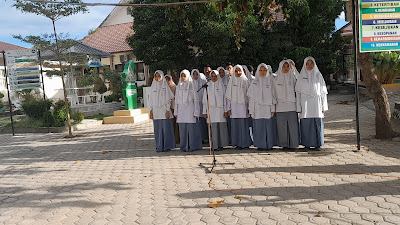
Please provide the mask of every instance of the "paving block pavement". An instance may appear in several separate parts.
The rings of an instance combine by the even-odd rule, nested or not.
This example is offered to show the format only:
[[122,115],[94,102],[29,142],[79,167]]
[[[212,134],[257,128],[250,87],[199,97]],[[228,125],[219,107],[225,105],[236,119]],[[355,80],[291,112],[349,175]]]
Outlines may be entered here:
[[[362,106],[360,110],[361,116],[362,151],[356,153],[354,105],[337,104],[343,99],[352,97],[329,95],[329,108],[325,121],[325,145],[322,151],[303,150],[285,151],[278,149],[260,152],[253,149],[242,150],[226,149],[216,155],[218,162],[215,174],[206,173],[212,160],[207,149],[190,153],[182,152],[177,149],[164,153],[156,153],[155,148],[152,123],[101,125],[74,133],[76,137],[69,139],[60,134],[34,134],[0,135],[0,224],[285,224],[400,224],[400,218],[400,144],[398,140],[382,141],[373,138],[374,126],[374,116],[368,108]],[[225,200],[218,208],[209,208],[208,203]],[[208,183],[213,178],[212,185],[220,191],[211,190]],[[381,176],[371,176],[364,173],[368,173]],[[237,191],[229,190],[247,187]]]

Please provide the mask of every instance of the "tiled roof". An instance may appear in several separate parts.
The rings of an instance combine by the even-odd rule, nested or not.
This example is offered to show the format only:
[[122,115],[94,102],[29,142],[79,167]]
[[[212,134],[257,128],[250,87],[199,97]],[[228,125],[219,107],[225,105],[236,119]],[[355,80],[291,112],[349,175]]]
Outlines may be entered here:
[[82,43],[97,49],[110,53],[114,53],[128,51],[133,51],[126,41],[127,36],[131,36],[134,32],[132,28],[133,22],[129,23],[126,23],[115,25],[100,27],[93,33],[86,37],[82,42]]
[[352,23],[350,22],[348,22],[348,23],[338,30],[335,32],[341,32],[340,36],[341,35],[343,37],[352,37],[353,35]]
[[0,51],[15,50],[17,50],[26,49],[26,48],[19,46],[4,42],[0,41]]
[[[78,43],[67,50],[66,52],[70,52],[76,54],[90,55],[104,57],[102,58],[108,57],[112,57],[113,55],[108,53],[94,48],[79,42]],[[54,53],[52,51],[48,51],[48,50],[42,52],[41,56],[46,59],[51,59],[54,57]]]

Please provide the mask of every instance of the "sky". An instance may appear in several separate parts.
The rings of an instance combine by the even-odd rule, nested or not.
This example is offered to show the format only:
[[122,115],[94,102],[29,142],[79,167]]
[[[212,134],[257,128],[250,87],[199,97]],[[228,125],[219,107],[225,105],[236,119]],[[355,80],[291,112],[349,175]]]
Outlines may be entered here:
[[[0,13],[1,17],[0,26],[0,41],[9,43],[25,47],[30,47],[30,45],[13,38],[12,35],[17,35],[19,34],[23,36],[32,35],[38,35],[52,32],[52,25],[50,20],[44,17],[29,13],[27,14],[15,9],[12,5],[14,0],[0,0]],[[82,13],[63,18],[56,22],[56,26],[57,32],[64,33],[68,33],[71,38],[77,39],[81,39],[86,36],[91,29],[96,29],[100,24],[113,9],[115,7],[109,6],[93,6],[89,8],[89,13],[82,14]],[[339,29],[347,23],[344,19],[344,12],[335,20],[336,29]],[[120,0],[107,0],[106,3],[118,3]],[[84,2],[99,2],[99,0],[84,0]]]

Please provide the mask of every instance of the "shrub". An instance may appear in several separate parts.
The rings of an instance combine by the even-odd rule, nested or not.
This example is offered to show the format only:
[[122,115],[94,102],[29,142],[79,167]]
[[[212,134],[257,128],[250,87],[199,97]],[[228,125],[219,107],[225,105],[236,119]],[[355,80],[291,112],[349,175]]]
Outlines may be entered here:
[[49,110],[52,105],[52,101],[47,99],[46,100],[42,99],[33,99],[26,101],[22,102],[22,107],[26,115],[31,118],[37,119],[41,119],[45,113],[45,112]]
[[47,127],[47,121],[48,119],[48,124],[50,127],[54,126],[54,119],[53,114],[49,111],[48,111],[44,113],[43,118],[43,126]]
[[[54,126],[60,127],[65,125],[65,123],[67,120],[67,114],[64,100],[58,100],[54,105],[53,120],[54,118]],[[71,115],[72,114],[71,111],[70,107],[69,109]],[[70,102],[68,102],[69,108],[70,106]]]
[[78,110],[76,111],[75,112],[71,114],[71,120],[72,118],[75,122],[79,123],[84,119],[84,115],[79,111]]
[[102,94],[106,92],[107,92],[107,87],[104,82],[104,81],[100,79],[101,80],[96,81],[95,85],[94,83],[93,91]]
[[4,94],[0,92],[0,109],[4,107],[4,104],[2,103],[2,99],[4,96]]
[[115,71],[111,71],[108,67],[106,70],[105,68],[103,75],[104,79],[108,81],[109,83],[109,90],[118,97],[118,99],[122,97],[122,88],[123,90],[122,81],[122,77],[121,73],[118,72],[114,70]]
[[115,94],[110,94],[112,95],[105,96],[105,102],[108,102],[119,101],[119,96],[118,96]]

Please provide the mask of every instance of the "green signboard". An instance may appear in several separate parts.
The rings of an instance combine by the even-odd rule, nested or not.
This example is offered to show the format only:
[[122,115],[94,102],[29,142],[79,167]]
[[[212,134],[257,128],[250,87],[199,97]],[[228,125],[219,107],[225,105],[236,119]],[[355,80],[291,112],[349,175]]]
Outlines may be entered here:
[[400,50],[400,1],[388,0],[359,0],[359,11],[360,37],[359,41],[360,45],[360,52],[390,51]]

